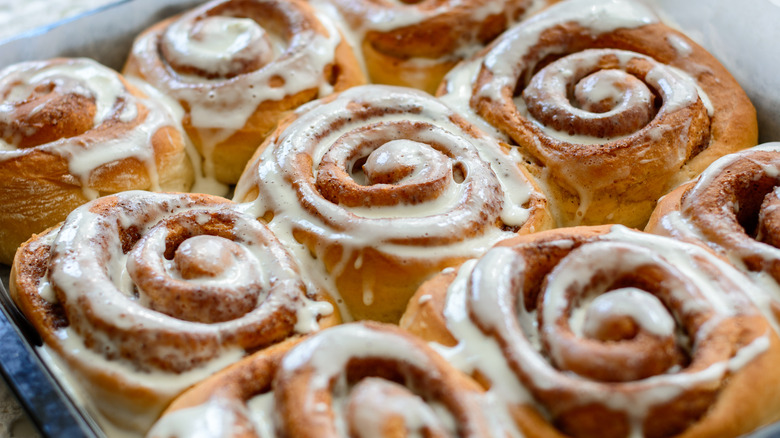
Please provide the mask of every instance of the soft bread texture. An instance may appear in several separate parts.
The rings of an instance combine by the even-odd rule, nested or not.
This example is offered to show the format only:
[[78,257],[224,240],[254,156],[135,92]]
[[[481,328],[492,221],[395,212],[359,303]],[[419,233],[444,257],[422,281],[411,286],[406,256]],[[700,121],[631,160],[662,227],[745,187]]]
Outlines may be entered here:
[[65,58],[14,65],[0,73],[0,94],[8,105],[4,106],[7,118],[1,126],[7,147],[0,151],[0,177],[4,181],[0,194],[0,261],[9,265],[18,246],[31,236],[59,223],[76,207],[97,196],[129,190],[158,190],[185,191],[193,184],[192,165],[186,153],[183,134],[167,108],[149,98],[117,73],[90,60]]
[[[183,126],[202,156],[205,173],[224,183],[236,183],[247,162],[257,148],[288,112],[310,101],[365,82],[361,68],[351,48],[334,25],[319,15],[304,1],[254,0],[217,0],[185,13],[156,24],[138,36],[124,70],[125,74],[144,79],[181,104],[185,110]],[[228,55],[208,50],[210,44],[225,44],[224,39],[232,37],[236,40],[230,47],[243,44],[242,49]]]
[[[696,179],[679,187],[661,199],[650,218],[645,231],[667,236],[711,248],[750,276],[768,291],[778,291],[780,279],[780,252],[777,247],[780,234],[777,212],[780,163],[780,142],[763,144],[743,151],[725,156],[714,162]],[[780,301],[773,297],[768,299],[773,310],[780,316]]]
[[437,94],[460,111],[487,125],[526,155],[531,172],[540,180],[551,200],[560,226],[616,223],[643,228],[659,197],[701,172],[708,164],[723,155],[757,144],[756,111],[737,82],[713,56],[682,34],[661,23],[646,7],[627,1],[575,0],[554,5],[506,32],[479,55],[449,72]]
[[324,272],[325,288],[339,294],[353,318],[396,322],[417,286],[438,271],[472,257],[502,238],[547,228],[553,224],[543,196],[522,168],[501,146],[426,93],[404,88],[375,85],[356,87],[302,109],[286,120],[258,151],[239,182],[234,199],[238,202],[253,202],[256,216],[263,218],[286,242],[296,242],[306,248],[299,256],[312,272]]
[[774,390],[780,376],[769,369],[780,353],[776,321],[761,296],[761,290],[715,254],[704,248],[618,227],[567,227],[510,239],[499,244],[479,260],[465,264],[457,271],[443,273],[424,284],[412,299],[400,325],[429,341],[449,346],[457,361],[490,391],[507,402],[522,432],[528,436],[683,436],[687,437],[738,436],[777,419],[780,402]]
[[[14,301],[42,337],[46,345],[77,380],[83,380],[88,404],[120,428],[142,434],[170,400],[190,385],[253,351],[340,321],[333,309],[316,290],[308,290],[293,259],[269,230],[252,217],[240,213],[230,201],[210,195],[127,192],[95,200],[75,210],[64,224],[32,238],[19,249],[12,269],[10,291]],[[124,277],[125,281],[114,283],[112,279]]]
[[469,57],[489,43],[508,28],[556,0],[502,0],[490,2],[478,1],[425,1],[410,3],[398,3],[367,0],[318,0],[312,3],[322,11],[336,16],[347,30],[355,47],[359,48],[371,83],[411,87],[434,93],[444,75],[460,61]]
[[210,432],[222,436],[257,436],[259,424],[276,437],[325,437],[348,436],[384,438],[414,435],[479,437],[498,436],[505,431],[500,424],[490,422],[488,401],[482,398],[483,391],[476,383],[450,365],[421,340],[394,326],[366,322],[349,324],[330,328],[301,340],[296,340],[258,352],[192,388],[174,401],[150,432],[149,437],[183,437],[203,424],[197,420],[204,417],[224,419],[218,424],[212,422]]

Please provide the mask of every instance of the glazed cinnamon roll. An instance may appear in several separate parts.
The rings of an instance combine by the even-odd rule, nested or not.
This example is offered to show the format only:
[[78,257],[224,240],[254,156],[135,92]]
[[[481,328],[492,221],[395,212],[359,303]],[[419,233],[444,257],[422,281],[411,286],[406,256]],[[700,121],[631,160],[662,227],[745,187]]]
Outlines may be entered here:
[[56,362],[81,383],[88,407],[118,427],[143,432],[176,394],[213,372],[251,352],[334,322],[333,308],[302,280],[296,262],[266,227],[225,199],[203,195],[126,192],[104,197],[76,209],[63,224],[29,240],[19,249],[12,268],[10,291],[15,302],[36,329]]
[[192,165],[186,154],[181,129],[168,109],[151,100],[117,73],[91,60],[62,58],[46,61],[30,62],[9,66],[0,72],[0,177],[3,181],[0,197],[0,263],[10,264],[18,246],[32,235],[62,221],[71,210],[97,196],[133,189],[188,191],[193,181]]
[[349,46],[331,22],[315,13],[307,3],[297,0],[216,0],[151,27],[137,38],[124,70],[126,74],[142,78],[182,104],[186,112],[183,125],[202,155],[205,173],[224,183],[235,183],[249,158],[285,113],[309,101],[364,82],[360,67]]
[[767,143],[750,149],[722,157],[707,168],[698,179],[679,187],[661,200],[650,219],[646,231],[704,245],[717,251],[757,281],[767,293],[765,298],[780,319],[780,244],[780,224],[777,217],[778,193],[780,182],[780,143]]
[[148,437],[192,437],[206,428],[211,436],[306,437],[370,437],[374,438],[412,436],[445,437],[503,437],[503,425],[485,411],[488,406],[478,385],[449,364],[424,342],[393,326],[374,323],[354,323],[330,328],[306,339],[287,352],[277,349],[252,356],[188,391],[175,401],[149,433]]
[[405,86],[416,88],[433,93],[446,73],[461,60],[468,58],[486,45],[509,27],[556,0],[419,1],[387,2],[367,0],[318,0],[312,3],[320,9],[336,17],[350,33],[354,47],[360,48],[371,83]]
[[525,436],[624,437],[631,436],[666,437],[739,436],[780,417],[780,397],[776,391],[780,376],[775,365],[780,353],[780,339],[768,308],[761,304],[761,291],[729,264],[702,247],[617,226],[562,228],[503,241],[478,260],[467,261],[460,269],[444,273],[421,286],[400,324],[427,339],[454,347],[444,355],[475,376],[499,398],[507,402]]
[[460,65],[447,76],[438,92],[445,101],[517,147],[527,156],[532,173],[543,181],[561,225],[620,223],[631,227],[643,227],[659,197],[695,176],[718,157],[757,144],[756,112],[741,88],[717,60],[685,36],[663,24],[646,7],[631,0],[576,0],[558,3],[506,32],[479,56]]
[[418,285],[439,270],[478,255],[499,240],[520,233],[538,231],[552,225],[545,199],[510,153],[437,100],[424,93],[410,89],[385,86],[356,87],[318,103],[308,105],[286,120],[256,154],[236,188],[236,202],[254,202],[254,214],[265,219],[281,239],[298,248],[309,272],[322,272],[326,289],[337,291],[353,318],[396,322]]

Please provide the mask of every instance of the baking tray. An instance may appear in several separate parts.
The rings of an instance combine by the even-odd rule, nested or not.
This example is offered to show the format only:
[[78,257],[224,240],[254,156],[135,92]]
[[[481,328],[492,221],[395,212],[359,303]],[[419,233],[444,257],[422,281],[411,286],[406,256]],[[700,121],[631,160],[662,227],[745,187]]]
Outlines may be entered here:
[[[775,46],[780,39],[780,0],[754,0],[750,2],[735,2],[727,0],[644,0],[656,9],[667,23],[677,23],[679,28],[713,53],[732,73],[743,86],[758,110],[761,142],[780,140],[780,74],[780,48]],[[202,2],[198,0],[123,0],[45,27],[26,32],[22,35],[0,42],[0,67],[24,61],[62,56],[74,57],[87,56],[115,69],[121,68],[134,38],[141,30],[158,21]],[[0,373],[43,437],[105,437],[93,419],[78,406],[49,370],[35,349],[41,344],[41,340],[12,303],[7,292],[9,268],[0,264],[0,342],[4,346],[0,358]],[[780,437],[780,422],[749,434],[750,438]],[[773,53],[773,56],[756,57],[753,53]]]
[[[12,303],[4,284],[0,284],[0,341],[3,351],[0,361],[0,372],[35,426],[44,437],[80,437],[87,438],[104,436],[99,427],[76,406],[33,349],[41,344],[40,338]],[[9,269],[3,266],[1,271],[5,282]]]

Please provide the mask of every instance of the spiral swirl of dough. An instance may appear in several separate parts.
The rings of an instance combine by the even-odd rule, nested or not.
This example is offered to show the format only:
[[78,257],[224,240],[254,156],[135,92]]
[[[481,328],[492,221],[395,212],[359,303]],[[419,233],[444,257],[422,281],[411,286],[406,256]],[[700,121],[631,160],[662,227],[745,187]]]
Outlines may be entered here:
[[161,22],[148,29],[137,38],[124,70],[126,74],[142,78],[182,104],[186,111],[183,125],[202,155],[206,174],[226,183],[235,183],[248,159],[285,113],[309,101],[364,82],[357,60],[335,26],[327,19],[318,15],[307,3],[301,1],[259,0],[213,0],[181,15]]
[[10,264],[17,247],[34,233],[41,232],[63,220],[71,210],[97,196],[128,190],[188,190],[193,182],[192,165],[185,151],[183,135],[179,124],[167,108],[144,94],[116,72],[91,60],[78,58],[59,58],[45,61],[26,62],[7,67],[0,74],[0,175],[5,182],[0,194],[0,261]]
[[545,183],[561,226],[616,223],[634,227],[643,227],[659,197],[693,177],[720,156],[754,145],[757,140],[755,111],[741,88],[715,58],[678,32],[663,24],[642,4],[629,0],[578,0],[556,4],[507,31],[478,57],[459,65],[447,75],[439,91],[440,97],[480,125],[518,147],[528,158],[532,172]]
[[258,152],[236,188],[236,201],[255,201],[257,217],[271,217],[270,225],[281,235],[305,244],[318,260],[324,260],[325,266],[353,314],[360,318],[396,320],[417,284],[436,270],[475,254],[505,236],[542,229],[550,225],[545,200],[518,164],[496,142],[474,128],[441,103],[421,92],[388,86],[355,87],[325,101],[305,107],[281,127]]
[[194,382],[248,353],[319,328],[320,317],[333,312],[330,304],[312,300],[319,297],[305,283],[293,258],[267,227],[226,199],[200,194],[165,194],[131,191],[95,200],[75,210],[62,225],[26,242],[15,259],[11,281],[13,298],[44,339],[46,345],[68,364],[70,371],[89,382],[88,393],[99,401],[96,408],[124,427],[139,428],[156,415],[171,398]]
[[[477,261],[468,262],[456,273],[443,274],[420,288],[401,324],[428,339],[438,336],[453,347],[454,361],[487,381],[488,386],[511,405],[519,424],[526,431],[555,429],[569,436],[670,436],[692,428],[718,432],[749,412],[752,423],[743,432],[771,420],[778,398],[762,388],[776,376],[761,376],[778,351],[776,333],[764,307],[758,307],[760,292],[746,277],[712,253],[697,246],[617,227],[580,227],[552,230],[503,241]],[[729,407],[719,408],[706,427],[696,423],[722,404]],[[729,412],[734,405],[750,401],[751,407],[737,413]],[[550,419],[549,424],[527,410],[531,406]],[[739,386],[756,379],[749,390]],[[743,382],[734,386],[726,385],[735,379]],[[437,329],[446,336],[432,335]]]

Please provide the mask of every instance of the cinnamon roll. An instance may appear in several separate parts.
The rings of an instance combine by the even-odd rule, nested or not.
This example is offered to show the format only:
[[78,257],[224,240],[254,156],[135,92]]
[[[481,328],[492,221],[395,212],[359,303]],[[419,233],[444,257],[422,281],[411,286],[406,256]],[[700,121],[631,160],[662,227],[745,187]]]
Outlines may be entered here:
[[167,109],[149,98],[114,71],[88,59],[61,59],[15,64],[0,71],[0,177],[3,181],[0,199],[0,263],[10,264],[18,246],[32,235],[62,221],[71,210],[97,196],[133,189],[188,191],[193,181],[192,165],[186,154],[181,129]]
[[556,0],[419,1],[385,2],[366,0],[318,0],[312,3],[344,24],[353,41],[353,46],[360,48],[371,83],[405,86],[416,88],[433,93],[446,73],[460,61],[469,57],[485,46],[512,25]]
[[478,56],[454,69],[445,79],[438,93],[446,102],[522,150],[534,175],[543,181],[561,226],[616,223],[634,227],[644,226],[659,196],[697,175],[717,157],[757,144],[756,112],[742,89],[713,56],[682,34],[664,25],[644,6],[631,0],[575,0],[559,3],[507,31]]
[[196,386],[176,400],[149,433],[148,437],[190,437],[207,429],[210,436],[309,437],[351,437],[452,436],[471,437],[506,436],[501,433],[503,425],[485,411],[487,404],[478,385],[449,364],[422,341],[393,326],[374,323],[356,323],[329,328],[302,341],[286,353],[280,350],[258,353]]
[[213,372],[233,362],[250,352],[335,322],[332,305],[321,301],[318,292],[301,279],[296,262],[266,227],[225,199],[207,195],[126,192],[90,202],[72,212],[63,224],[29,240],[19,249],[12,268],[10,290],[13,299],[40,335],[55,361],[82,383],[88,407],[119,427],[143,432],[176,394]]
[[190,11],[157,24],[138,36],[124,70],[126,74],[142,78],[182,104],[186,112],[183,125],[203,157],[205,173],[224,183],[235,183],[249,158],[285,113],[309,101],[364,82],[362,71],[350,47],[329,20],[315,13],[306,2],[298,0],[214,0]]
[[507,403],[525,436],[624,437],[631,436],[666,437],[739,436],[780,417],[780,396],[777,391],[780,375],[775,364],[780,354],[780,339],[769,309],[761,304],[761,291],[728,263],[702,247],[617,226],[561,228],[501,242],[479,259],[469,261],[456,271],[445,272],[421,286],[400,324],[427,339],[454,347],[442,353]]
[[695,180],[681,186],[660,200],[647,226],[646,231],[671,237],[709,247],[725,257],[760,284],[766,293],[765,299],[780,319],[780,230],[776,212],[780,182],[780,143],[768,143],[723,157],[713,163]]
[[304,107],[284,122],[257,152],[238,184],[234,200],[254,203],[254,214],[265,219],[280,238],[298,249],[308,272],[321,272],[326,289],[337,291],[353,318],[397,322],[410,296],[425,279],[444,268],[480,254],[497,241],[516,234],[537,231],[552,226],[545,199],[512,154],[440,102],[425,93],[405,88],[374,85],[354,88]]

